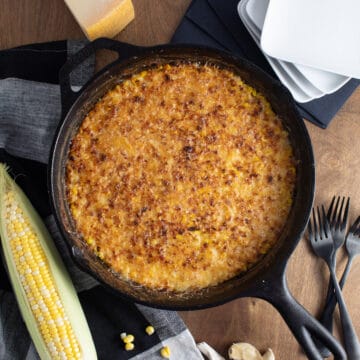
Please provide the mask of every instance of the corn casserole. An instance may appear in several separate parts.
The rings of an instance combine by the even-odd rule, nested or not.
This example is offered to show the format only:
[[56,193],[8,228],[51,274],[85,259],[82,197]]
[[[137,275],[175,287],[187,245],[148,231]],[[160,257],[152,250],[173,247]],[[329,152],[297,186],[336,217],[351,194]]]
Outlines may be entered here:
[[183,292],[216,285],[244,272],[259,261],[278,240],[291,208],[296,174],[296,164],[288,133],[266,99],[232,71],[209,64],[181,63],[161,65],[148,68],[123,80],[100,99],[85,117],[71,143],[66,168],[67,195],[69,207],[77,230],[93,252],[120,276],[142,286],[163,291]]

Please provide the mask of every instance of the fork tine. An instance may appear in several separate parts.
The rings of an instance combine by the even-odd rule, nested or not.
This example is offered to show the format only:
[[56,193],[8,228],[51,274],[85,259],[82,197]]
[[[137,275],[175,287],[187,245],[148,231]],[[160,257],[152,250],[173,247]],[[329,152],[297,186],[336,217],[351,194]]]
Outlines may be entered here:
[[335,228],[337,231],[340,227],[342,214],[345,198],[346,197],[343,197],[341,203],[337,218],[335,226]]
[[318,233],[317,222],[316,217],[315,208],[312,209],[313,214],[313,218],[314,232],[314,241],[317,241],[318,239]]
[[325,213],[325,209],[323,205],[320,207],[322,208],[322,212],[323,226],[324,232],[326,237],[329,237],[330,233],[330,226]]
[[320,209],[318,205],[317,207],[317,216],[319,229],[317,230],[319,230],[318,235],[319,233],[318,240],[321,240],[323,237],[323,227],[322,220],[320,214]]
[[344,212],[342,221],[340,225],[340,229],[341,231],[345,230],[346,226],[347,226],[348,218],[349,209],[350,201],[350,197],[348,197],[347,200]]
[[360,216],[359,216],[352,226],[350,230],[349,229],[349,234],[351,230],[352,231],[353,235],[360,237]]
[[354,233],[360,230],[360,229],[357,229],[358,226],[360,222],[360,216],[358,216],[358,218],[356,220],[351,226],[349,230],[349,233]]
[[308,224],[308,232],[310,240],[311,240],[311,239],[314,235],[312,227],[312,221],[311,216],[310,216]]
[[329,206],[327,214],[328,221],[331,222],[331,217],[333,209],[334,204],[335,202],[336,196],[333,196],[333,197]]
[[332,219],[330,221],[331,226],[335,228],[336,228],[336,216],[338,212],[338,208],[340,201],[340,196],[338,196],[336,200],[336,202],[333,214],[332,215]]

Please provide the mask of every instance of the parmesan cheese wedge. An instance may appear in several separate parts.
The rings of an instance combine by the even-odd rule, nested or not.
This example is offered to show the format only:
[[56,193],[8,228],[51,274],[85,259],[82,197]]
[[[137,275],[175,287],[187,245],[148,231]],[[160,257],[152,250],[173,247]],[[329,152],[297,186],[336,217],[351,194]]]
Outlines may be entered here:
[[107,37],[112,38],[129,24],[135,17],[133,4],[131,0],[65,0],[66,4],[79,24],[89,40],[93,40],[100,37]]

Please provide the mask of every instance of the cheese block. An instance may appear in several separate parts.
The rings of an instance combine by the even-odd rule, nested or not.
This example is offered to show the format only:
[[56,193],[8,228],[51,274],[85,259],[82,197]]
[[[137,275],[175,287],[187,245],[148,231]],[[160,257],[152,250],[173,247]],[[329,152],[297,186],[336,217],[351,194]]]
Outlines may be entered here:
[[93,40],[100,37],[107,37],[112,38],[130,23],[135,17],[133,4],[131,0],[65,0],[65,2],[89,40]]

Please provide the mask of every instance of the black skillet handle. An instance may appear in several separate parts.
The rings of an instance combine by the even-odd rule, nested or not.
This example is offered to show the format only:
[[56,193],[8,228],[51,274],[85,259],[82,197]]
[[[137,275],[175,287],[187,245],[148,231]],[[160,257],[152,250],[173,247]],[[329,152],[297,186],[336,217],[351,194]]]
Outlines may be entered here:
[[106,49],[117,52],[119,56],[114,62],[106,66],[105,69],[109,67],[120,60],[140,54],[143,49],[144,48],[133,45],[106,38],[99,38],[89,43],[67,60],[60,70],[59,75],[59,80],[61,92],[62,118],[64,117],[78,96],[71,88],[70,77],[71,72],[75,69],[84,61],[91,56],[94,55],[97,50]]
[[345,360],[347,359],[346,353],[339,343],[304,307],[299,304],[291,294],[287,285],[285,274],[279,277],[270,279],[268,282],[264,280],[260,297],[271,303],[279,312],[282,316],[299,343],[302,347],[308,358],[314,360],[322,360],[323,358],[314,342],[314,338],[319,340],[334,354],[334,359]]

